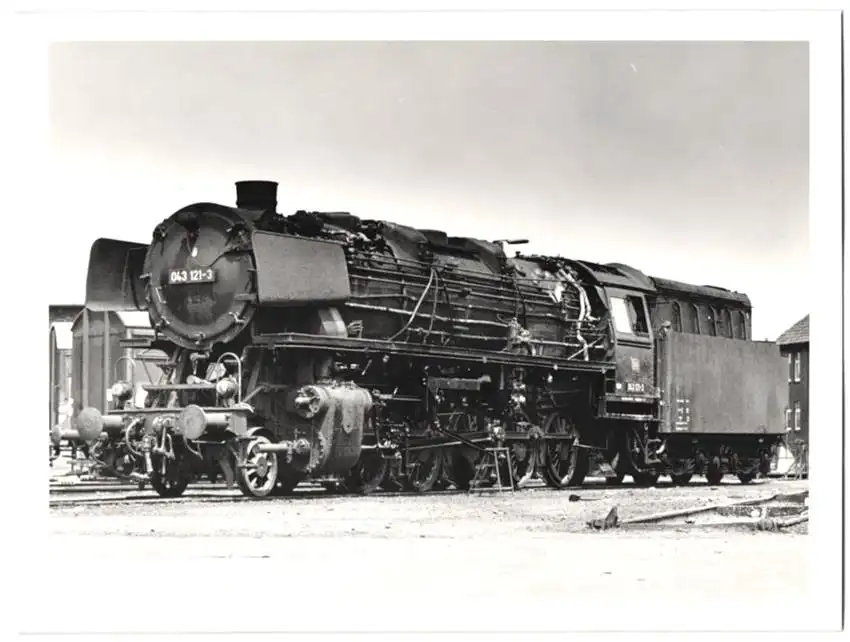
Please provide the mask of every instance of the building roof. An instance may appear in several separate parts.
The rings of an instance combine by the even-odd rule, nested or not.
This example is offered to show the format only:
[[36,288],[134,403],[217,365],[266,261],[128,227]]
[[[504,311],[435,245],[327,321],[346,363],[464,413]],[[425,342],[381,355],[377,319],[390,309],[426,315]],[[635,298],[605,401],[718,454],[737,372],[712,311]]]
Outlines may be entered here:
[[51,326],[57,322],[72,322],[79,315],[83,308],[83,306],[78,304],[51,304],[49,307],[49,322]]
[[777,341],[777,345],[785,345],[805,343],[809,343],[809,314],[804,317],[780,335]]
[[[126,310],[114,310],[108,313],[113,323],[117,321],[122,326],[126,329],[150,329],[152,328],[148,311]],[[83,311],[81,311],[73,321],[73,328],[76,330],[82,323]],[[94,313],[90,311],[90,315],[96,316],[100,321],[103,317],[103,313],[99,312]]]

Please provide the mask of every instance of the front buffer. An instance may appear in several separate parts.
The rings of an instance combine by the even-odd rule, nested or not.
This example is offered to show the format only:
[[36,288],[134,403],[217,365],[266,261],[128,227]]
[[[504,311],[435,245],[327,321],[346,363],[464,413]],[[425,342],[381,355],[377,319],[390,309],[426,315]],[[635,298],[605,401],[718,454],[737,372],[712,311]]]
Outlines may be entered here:
[[95,463],[125,478],[141,483],[150,483],[162,497],[175,497],[183,493],[194,474],[208,462],[215,462],[221,467],[229,487],[235,481],[246,496],[259,497],[290,492],[302,479],[324,475],[345,476],[357,465],[363,450],[363,437],[373,405],[371,393],[351,383],[330,382],[284,388],[277,391],[287,410],[267,425],[248,403],[237,402],[225,407],[203,407],[194,403],[184,407],[136,408],[128,404],[103,416],[96,408],[85,408],[76,419],[75,435],[91,446]]

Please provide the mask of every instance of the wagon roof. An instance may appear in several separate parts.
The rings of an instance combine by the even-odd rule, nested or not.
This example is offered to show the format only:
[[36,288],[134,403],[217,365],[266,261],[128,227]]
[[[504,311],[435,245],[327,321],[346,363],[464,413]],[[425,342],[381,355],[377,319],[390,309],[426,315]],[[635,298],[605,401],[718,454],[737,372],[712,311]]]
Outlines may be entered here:
[[690,295],[702,298],[702,297],[738,303],[747,306],[752,305],[749,297],[745,294],[714,286],[704,286],[689,284],[659,277],[650,277],[659,291],[664,292],[664,291]]
[[809,343],[809,315],[806,315],[779,336],[776,343],[779,345],[786,345],[804,343]]

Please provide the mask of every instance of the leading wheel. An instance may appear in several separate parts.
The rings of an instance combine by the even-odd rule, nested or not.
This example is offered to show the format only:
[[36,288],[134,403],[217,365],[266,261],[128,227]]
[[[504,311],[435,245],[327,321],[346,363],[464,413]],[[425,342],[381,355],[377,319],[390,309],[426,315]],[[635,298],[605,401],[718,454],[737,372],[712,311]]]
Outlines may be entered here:
[[579,447],[579,432],[574,422],[567,416],[559,412],[554,412],[547,417],[544,423],[543,430],[546,437],[556,435],[562,439],[555,440],[547,439],[544,447],[543,472],[547,485],[556,488],[581,485],[588,471],[589,465],[589,457],[586,449]]
[[165,498],[173,498],[180,497],[185,491],[191,478],[191,474],[188,471],[184,470],[179,461],[168,460],[166,465],[165,474],[162,473],[162,460],[160,457],[152,458],[153,470],[151,474],[150,481],[152,486],[159,496]]
[[274,490],[278,480],[279,467],[277,453],[267,453],[257,452],[260,445],[273,443],[267,436],[257,436],[246,447],[245,465],[237,471],[237,482],[240,489],[243,494],[250,497],[265,497],[270,495]]

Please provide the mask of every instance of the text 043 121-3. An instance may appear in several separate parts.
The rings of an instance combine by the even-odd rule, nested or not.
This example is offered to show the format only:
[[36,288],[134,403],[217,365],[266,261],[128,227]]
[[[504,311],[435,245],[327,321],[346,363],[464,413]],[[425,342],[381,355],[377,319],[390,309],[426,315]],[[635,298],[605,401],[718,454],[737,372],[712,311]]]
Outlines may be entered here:
[[215,281],[215,271],[211,268],[200,268],[198,269],[175,269],[169,270],[168,281],[170,285],[184,284],[207,283],[211,283]]

